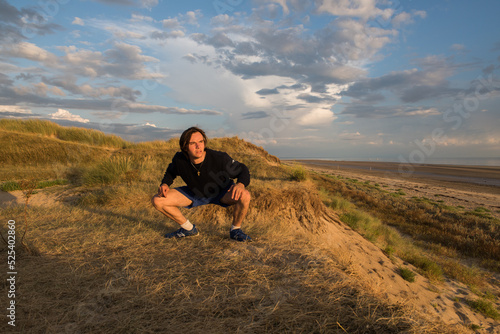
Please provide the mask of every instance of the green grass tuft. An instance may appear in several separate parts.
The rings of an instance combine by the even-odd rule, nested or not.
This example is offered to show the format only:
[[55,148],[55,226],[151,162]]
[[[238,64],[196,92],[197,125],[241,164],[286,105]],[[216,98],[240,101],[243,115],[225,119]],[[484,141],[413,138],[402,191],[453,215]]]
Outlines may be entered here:
[[308,174],[306,170],[303,166],[297,166],[293,168],[290,174],[290,180],[294,181],[298,181],[301,182],[307,180],[308,176]]
[[101,163],[85,172],[83,176],[83,184],[88,186],[101,185],[107,185],[119,183],[121,181],[125,180],[127,173],[133,170],[131,158],[127,157],[113,157],[112,159],[101,162]]
[[5,192],[9,192],[19,190],[21,190],[21,188],[18,182],[12,181],[7,181],[9,182],[5,182],[0,185],[0,189]]
[[493,303],[487,300],[483,299],[478,299],[476,300],[468,300],[468,303],[471,308],[481,313],[486,316],[491,318],[495,320],[499,320],[500,318],[500,313],[495,307]]
[[[47,180],[38,182],[34,187],[34,189],[41,189],[58,185],[63,185],[68,183],[68,181],[64,179],[58,179],[56,180]],[[22,188],[19,182],[13,181],[9,181],[2,183],[0,186],[0,190],[7,192],[15,191],[18,190],[22,190]]]
[[403,279],[404,279],[409,282],[415,282],[415,278],[416,276],[414,272],[409,269],[404,267],[400,267],[399,269],[399,273]]

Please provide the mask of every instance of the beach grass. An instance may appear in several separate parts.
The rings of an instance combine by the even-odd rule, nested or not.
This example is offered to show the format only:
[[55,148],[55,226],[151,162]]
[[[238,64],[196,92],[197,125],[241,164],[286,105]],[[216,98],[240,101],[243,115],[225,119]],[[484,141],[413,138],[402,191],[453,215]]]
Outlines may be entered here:
[[468,302],[471,307],[484,315],[496,320],[500,319],[500,313],[496,308],[492,302],[485,299],[477,299],[475,300],[468,300]]
[[405,267],[400,267],[399,269],[399,273],[403,278],[404,279],[409,282],[415,282],[415,273],[409,269]]
[[86,129],[75,127],[64,127],[49,121],[35,120],[0,119],[0,130],[16,133],[33,134],[45,137],[54,138],[64,141],[69,142],[81,143],[96,146],[114,148],[124,148],[132,144],[117,136],[105,134],[101,131],[90,129]]
[[296,165],[291,168],[290,175],[290,180],[299,182],[306,181],[308,178],[308,173],[306,169],[302,166],[300,165]]

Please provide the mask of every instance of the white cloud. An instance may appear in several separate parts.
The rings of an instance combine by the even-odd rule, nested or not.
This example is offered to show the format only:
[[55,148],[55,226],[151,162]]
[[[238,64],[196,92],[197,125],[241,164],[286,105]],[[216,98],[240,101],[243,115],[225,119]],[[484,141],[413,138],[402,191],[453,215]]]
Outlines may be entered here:
[[411,14],[406,12],[401,12],[397,14],[392,18],[391,22],[395,28],[399,28],[404,25],[407,25],[412,24],[416,21],[413,19],[417,17],[424,18],[425,18],[427,14],[425,11],[417,11],[413,10]]
[[161,21],[164,28],[174,29],[175,28],[179,28],[180,26],[180,22],[179,24],[178,18],[168,18],[170,19],[165,19]]
[[133,13],[131,18],[130,21],[131,22],[152,22],[155,20],[152,17],[135,14]]
[[462,51],[466,50],[466,48],[464,44],[453,44],[450,48],[451,50],[456,51]]
[[139,46],[120,42],[115,43],[112,47],[102,52],[76,48],[75,46],[66,46],[57,48],[65,52],[64,56],[59,57],[54,54],[43,49],[34,44],[27,42],[22,42],[16,44],[5,46],[0,49],[0,54],[11,57],[28,59],[37,62],[50,69],[55,69],[64,73],[64,76],[82,75],[88,77],[99,77],[109,76],[136,80],[143,79],[159,79],[164,76],[159,73],[153,73],[146,68],[146,64],[158,62],[158,59],[145,55]]
[[114,37],[119,40],[134,39],[140,39],[145,38],[147,37],[139,33],[131,31],[119,30],[115,30],[117,31],[113,31]]
[[16,44],[4,44],[0,50],[0,54],[4,56],[8,56],[13,57],[22,58],[43,63],[45,65],[53,67],[57,65],[58,61],[57,56],[39,47],[32,43],[26,42],[21,42]]
[[86,25],[100,30],[103,32],[110,34],[117,40],[123,41],[124,40],[135,40],[140,41],[148,38],[149,34],[154,30],[152,23],[147,20],[147,17],[141,16],[132,16],[132,19],[125,21],[116,21],[93,18],[86,20]]
[[72,23],[72,24],[76,25],[85,26],[85,22],[83,21],[84,20],[78,17],[75,17],[75,18]]
[[379,16],[385,20],[389,19],[393,15],[394,10],[390,8],[384,9],[380,9],[376,7],[376,0],[323,0],[317,2],[320,6],[316,9],[320,13],[328,13],[337,16],[359,17],[367,20],[367,19]]
[[23,114],[32,114],[31,110],[29,108],[20,106],[12,105],[0,105],[0,113],[4,113]]
[[408,24],[413,22],[410,14],[406,12],[402,12],[398,14],[392,19],[392,23],[395,27],[399,27],[403,24]]
[[51,114],[48,115],[53,119],[58,120],[65,120],[83,123],[87,123],[90,121],[87,119],[85,119],[78,115],[74,115],[69,112],[69,111],[62,109],[57,109],[59,110],[55,113]]
[[328,126],[331,122],[337,118],[331,110],[323,108],[316,108],[308,112],[304,115],[298,118],[297,123],[303,126]]
[[159,1],[157,0],[140,0],[141,7],[146,8],[150,10],[158,5]]
[[287,4],[287,0],[273,0],[271,1],[278,4],[282,7],[284,15],[288,15],[290,11]]
[[103,52],[77,48],[73,46],[63,47],[58,48],[65,52],[65,55],[58,59],[58,69],[72,75],[82,75],[90,78],[109,76],[130,79],[158,79],[162,78],[162,74],[150,72],[146,67],[146,63],[155,63],[159,60],[150,56],[144,55],[142,49],[138,46],[121,42],[117,42],[110,48]]
[[20,95],[24,95],[33,94],[42,97],[46,97],[49,93],[58,96],[63,96],[67,95],[58,87],[53,87],[49,86],[43,82],[38,83],[32,84],[28,86],[19,85],[19,86],[12,87],[13,91]]
[[363,139],[366,137],[362,135],[360,135],[362,134],[358,131],[354,133],[350,133],[346,132],[339,135],[340,138],[344,140],[356,140]]
[[47,96],[48,92],[58,96],[65,96],[65,94],[60,88],[56,87],[50,87],[41,81],[40,83],[34,84],[33,86],[36,94],[40,96]]
[[[483,136],[475,137],[469,136],[459,137],[455,136],[455,137],[446,136],[445,138],[438,142],[439,145],[448,146],[466,147],[473,146],[494,146],[498,147],[500,143],[500,138],[492,136],[487,135]],[[432,142],[432,139],[425,139],[421,142]]]
[[131,102],[124,102],[116,105],[127,111],[139,113],[149,113],[156,112],[166,114],[182,114],[213,115],[223,115],[219,111],[207,109],[190,109],[178,107],[169,107],[157,105],[149,105],[141,103]]
[[415,108],[414,110],[406,111],[401,111],[398,113],[394,115],[396,116],[426,116],[439,115],[441,114],[437,108],[429,108],[421,109]]
[[192,25],[199,26],[198,19],[202,17],[201,11],[199,10],[195,10],[197,11],[188,11],[185,15],[187,22],[187,23]]
[[384,29],[376,27],[369,27],[363,22],[348,18],[337,21],[339,22],[335,25],[340,29],[327,40],[330,43],[338,43],[335,49],[336,53],[335,55],[337,59],[345,61],[358,61],[362,64],[371,59],[378,51],[391,42],[393,38],[397,36],[397,31],[390,29]]
[[229,26],[235,24],[235,18],[226,14],[219,14],[221,15],[216,16],[211,19],[211,24],[215,26]]
[[399,106],[378,106],[369,104],[369,105],[361,103],[361,104],[352,103],[345,107],[342,113],[344,115],[352,115],[358,118],[369,118],[374,119],[378,118],[399,117],[408,117],[419,116],[424,117],[441,115],[438,109],[434,107],[428,108],[421,107]]

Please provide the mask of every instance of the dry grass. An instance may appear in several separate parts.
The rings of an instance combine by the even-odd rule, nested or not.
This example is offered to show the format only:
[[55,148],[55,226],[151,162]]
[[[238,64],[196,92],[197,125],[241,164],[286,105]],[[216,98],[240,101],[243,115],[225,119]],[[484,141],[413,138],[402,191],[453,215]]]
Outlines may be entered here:
[[[15,219],[19,232],[29,223],[25,241],[32,254],[17,246],[17,324],[16,333],[212,333],[464,333],[464,327],[447,326],[403,304],[393,304],[381,296],[377,288],[366,283],[362,277],[353,274],[342,253],[334,252],[321,242],[320,234],[334,217],[334,211],[323,203],[331,193],[329,183],[325,183],[325,190],[319,192],[314,181],[290,182],[290,169],[281,166],[279,160],[256,146],[236,138],[210,140],[210,147],[226,151],[233,157],[249,165],[253,178],[249,188],[253,197],[245,229],[254,239],[254,243],[244,244],[229,241],[228,234],[231,218],[231,209],[207,206],[183,212],[200,228],[201,236],[185,240],[165,240],[161,235],[178,227],[151,207],[150,198],[155,192],[168,162],[177,150],[176,141],[144,143],[111,150],[87,163],[75,164],[69,160],[60,159],[53,165],[47,162],[39,163],[39,180],[51,178],[50,166],[59,166],[59,173],[72,178],[72,184],[58,187],[53,192],[66,194],[65,200],[28,208],[28,222],[24,217],[24,206],[12,206],[2,209],[2,220]],[[123,168],[106,173],[119,175],[115,179],[99,183],[85,182],[87,175],[106,170],[104,161],[114,161]],[[0,180],[14,181],[7,176],[15,174],[13,164],[6,166]],[[349,211],[352,205],[331,196],[331,203]],[[20,135],[17,150],[30,149],[28,145]],[[77,143],[66,143],[70,145],[84,145],[101,153],[102,148]],[[5,295],[7,286],[1,285],[0,294]],[[0,231],[5,236],[6,226],[1,226]],[[61,141],[42,136],[43,140]]]
[[[210,206],[188,212],[191,220],[200,222],[201,237],[185,240],[164,240],[161,234],[175,227],[149,206],[149,196],[154,189],[152,185],[136,184],[132,188],[122,184],[109,187],[114,191],[104,199],[91,204],[76,200],[60,203],[50,207],[31,207],[30,230],[27,239],[40,255],[35,257],[19,250],[18,331],[24,333],[59,332],[112,333],[154,333],[158,332],[203,333],[239,332],[244,333],[346,333],[452,333],[461,331],[428,320],[416,311],[402,305],[393,305],[377,297],[376,291],[367,290],[361,282],[342,270],[337,261],[325,252],[319,256],[315,234],[309,230],[310,223],[317,229],[321,229],[320,217],[330,214],[317,195],[303,196],[313,189],[275,180],[273,185],[256,180],[252,190],[255,195],[247,230],[257,240],[249,244],[233,243],[227,237],[230,214],[226,209]],[[10,207],[2,213],[8,217],[19,217],[18,226],[23,227],[21,207]],[[278,192],[291,200],[279,200]],[[88,189],[87,194],[98,191]]]

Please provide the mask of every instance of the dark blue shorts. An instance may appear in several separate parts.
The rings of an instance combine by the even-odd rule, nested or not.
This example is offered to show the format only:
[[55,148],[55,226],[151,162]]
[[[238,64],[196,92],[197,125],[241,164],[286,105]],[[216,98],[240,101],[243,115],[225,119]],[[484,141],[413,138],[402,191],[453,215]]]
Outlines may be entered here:
[[197,197],[194,193],[189,187],[185,186],[174,188],[185,196],[192,201],[191,205],[184,207],[187,208],[192,208],[203,205],[212,204],[218,205],[222,207],[227,207],[231,205],[225,204],[220,202],[221,198],[226,194],[234,183],[232,181],[228,186],[221,191],[217,196],[208,198],[202,197]]

